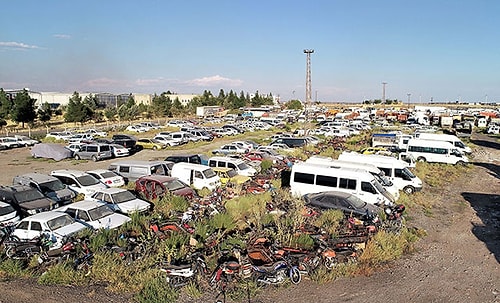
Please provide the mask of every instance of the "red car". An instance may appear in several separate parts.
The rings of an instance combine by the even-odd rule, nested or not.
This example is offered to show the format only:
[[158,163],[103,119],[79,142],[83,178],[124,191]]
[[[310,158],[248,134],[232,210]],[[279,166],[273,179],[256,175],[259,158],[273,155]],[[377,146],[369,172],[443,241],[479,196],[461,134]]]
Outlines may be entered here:
[[168,176],[160,175],[152,175],[150,176],[143,176],[136,180],[135,185],[135,190],[138,192],[143,193],[147,200],[151,200],[163,197],[167,192],[169,192],[175,195],[184,197],[187,199],[191,199],[197,196],[196,192],[190,187],[186,184],[177,178]]

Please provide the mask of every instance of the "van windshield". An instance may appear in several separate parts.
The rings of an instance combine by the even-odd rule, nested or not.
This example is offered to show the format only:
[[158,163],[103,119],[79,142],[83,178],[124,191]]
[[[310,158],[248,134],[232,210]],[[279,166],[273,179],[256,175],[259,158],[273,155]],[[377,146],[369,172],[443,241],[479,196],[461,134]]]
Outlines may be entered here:
[[402,169],[403,174],[407,176],[411,179],[416,178],[416,177],[409,169],[405,167],[405,168]]
[[216,176],[215,172],[211,169],[207,169],[203,171],[203,175],[208,179],[213,177]]
[[237,166],[239,170],[246,170],[250,168],[249,165],[248,165],[244,162],[237,165]]

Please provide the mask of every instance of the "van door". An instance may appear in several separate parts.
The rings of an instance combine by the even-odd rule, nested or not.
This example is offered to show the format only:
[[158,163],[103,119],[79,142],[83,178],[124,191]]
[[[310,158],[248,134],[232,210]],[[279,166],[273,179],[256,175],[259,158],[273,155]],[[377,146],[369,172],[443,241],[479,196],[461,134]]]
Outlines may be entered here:
[[207,187],[206,181],[201,171],[196,170],[192,170],[193,173],[194,171],[194,177],[192,182],[192,186],[196,189],[202,189],[205,187]]

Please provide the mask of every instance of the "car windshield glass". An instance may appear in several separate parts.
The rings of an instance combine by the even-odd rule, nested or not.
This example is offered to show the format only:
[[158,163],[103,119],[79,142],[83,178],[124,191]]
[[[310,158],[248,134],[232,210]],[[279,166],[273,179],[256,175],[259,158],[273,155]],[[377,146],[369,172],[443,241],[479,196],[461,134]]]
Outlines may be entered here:
[[207,169],[203,171],[203,175],[204,175],[206,179],[211,178],[217,175],[215,173],[212,169]]
[[90,175],[84,175],[77,178],[78,182],[83,186],[89,186],[98,184],[99,182],[96,178]]
[[57,191],[62,190],[66,187],[65,186],[59,179],[39,184],[40,189],[44,194],[49,192],[53,192]]
[[30,190],[22,191],[14,193],[15,200],[19,203],[29,202],[35,200],[44,198],[44,195],[40,192],[37,190],[34,189]]
[[367,203],[357,197],[353,195],[351,195],[346,198],[346,199],[348,202],[356,208],[359,209],[365,207]]
[[129,201],[136,199],[136,197],[130,191],[126,190],[125,190],[112,195],[114,203],[121,203]]
[[166,188],[170,191],[173,191],[184,188],[185,186],[178,180],[174,180],[172,181],[163,183]]
[[102,178],[112,178],[117,176],[118,175],[113,172],[109,171],[110,172],[104,172],[101,174]]
[[47,225],[51,231],[54,231],[60,228],[71,224],[75,222],[74,221],[70,216],[66,214],[62,214],[61,216],[55,218],[48,221],[47,220]]
[[91,221],[95,221],[101,219],[114,213],[107,205],[103,205],[96,208],[92,209],[89,210],[88,213],[91,220]]
[[241,163],[237,165],[238,169],[241,170],[246,170],[250,168],[249,165],[248,165],[245,163]]
[[237,172],[233,169],[231,169],[227,171],[228,176],[231,178],[236,176],[237,174]]
[[11,205],[7,205],[7,206],[0,208],[0,216],[6,215],[16,211],[14,209]]

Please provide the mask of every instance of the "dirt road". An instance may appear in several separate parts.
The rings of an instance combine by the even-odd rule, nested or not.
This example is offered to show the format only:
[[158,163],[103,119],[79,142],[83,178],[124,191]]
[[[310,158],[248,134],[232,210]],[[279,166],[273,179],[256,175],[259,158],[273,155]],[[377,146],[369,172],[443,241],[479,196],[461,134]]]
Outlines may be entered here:
[[[439,201],[433,209],[431,215],[417,214],[411,218],[408,224],[424,228],[429,235],[419,242],[415,253],[393,263],[369,277],[358,277],[341,279],[321,285],[306,280],[299,285],[288,288],[270,289],[257,298],[252,298],[251,302],[368,302],[372,303],[401,302],[500,302],[500,149],[498,144],[481,138],[476,140],[474,165],[470,172],[460,177],[457,181],[442,188],[424,188],[434,193]],[[0,303],[29,302],[49,303],[56,302],[126,302],[132,299],[128,296],[107,293],[102,286],[79,287],[49,286],[40,286],[31,281],[9,281],[0,283]],[[4,170],[0,176],[0,184],[10,184],[13,175],[29,171],[49,171],[53,169],[68,167],[68,162],[52,163],[25,160],[30,156],[26,151],[19,151],[11,161],[12,155],[7,156],[5,152],[0,152],[0,162]],[[108,163],[102,162],[95,163],[89,162],[73,166],[81,171],[88,168],[107,167]],[[213,296],[207,295],[196,302],[213,302]],[[151,158],[155,155],[151,152],[141,155],[145,158]]]

